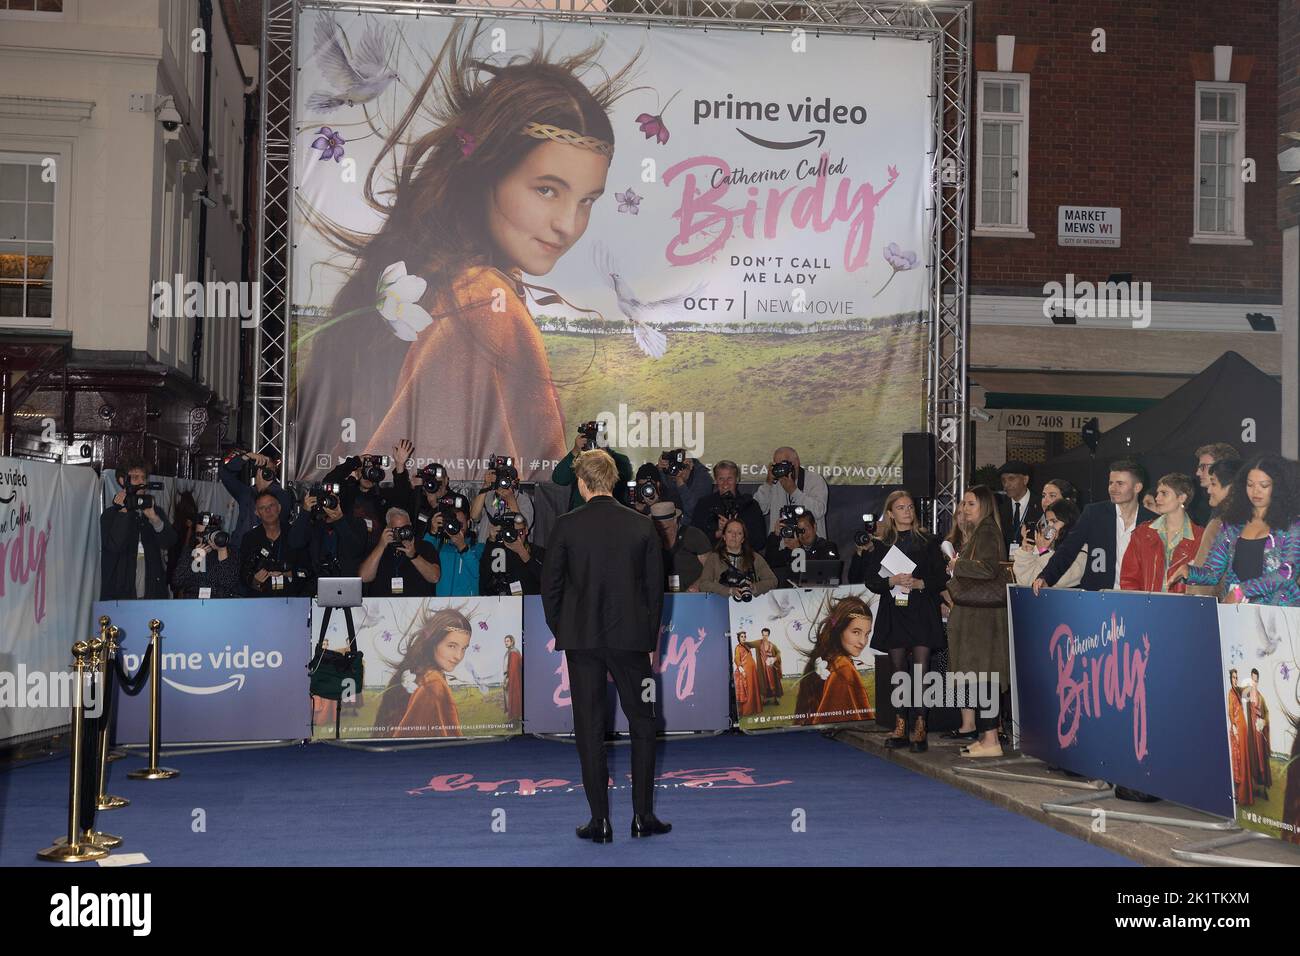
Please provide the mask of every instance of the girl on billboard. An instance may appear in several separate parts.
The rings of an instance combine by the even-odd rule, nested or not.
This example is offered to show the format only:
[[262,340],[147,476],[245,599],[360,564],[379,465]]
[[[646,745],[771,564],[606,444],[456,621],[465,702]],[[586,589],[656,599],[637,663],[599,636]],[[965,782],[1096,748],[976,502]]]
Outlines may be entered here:
[[[359,440],[374,448],[388,448],[408,436],[423,453],[447,461],[492,453],[513,456],[525,480],[542,471],[531,462],[562,459],[569,445],[543,339],[526,302],[530,290],[540,304],[569,303],[555,291],[524,282],[524,275],[545,276],[585,233],[594,203],[604,194],[615,138],[607,110],[624,89],[631,63],[589,89],[579,76],[598,63],[602,43],[549,63],[542,49],[499,65],[474,58],[473,51],[484,24],[468,27],[458,20],[369,171],[365,186],[366,202],[385,219],[377,234],[359,235],[309,209],[306,216],[333,245],[357,263],[332,305],[332,319],[299,337],[299,349],[310,339],[310,354],[299,390],[299,421],[319,421],[323,430],[354,419]],[[407,133],[417,116],[432,127],[408,140]],[[377,199],[377,180],[391,180],[389,202]],[[333,437],[320,432],[308,444],[333,446]]]
[[381,698],[374,722],[376,733],[390,737],[462,737],[458,712],[447,677],[463,660],[471,641],[471,624],[466,616],[453,608],[443,608],[428,616],[410,640],[399,643],[400,660],[393,664],[393,674]]
[[873,717],[874,711],[864,685],[853,662],[865,652],[870,638],[872,623],[872,611],[861,597],[845,596],[831,606],[818,631],[800,682],[795,711],[795,722],[808,725],[865,720]]

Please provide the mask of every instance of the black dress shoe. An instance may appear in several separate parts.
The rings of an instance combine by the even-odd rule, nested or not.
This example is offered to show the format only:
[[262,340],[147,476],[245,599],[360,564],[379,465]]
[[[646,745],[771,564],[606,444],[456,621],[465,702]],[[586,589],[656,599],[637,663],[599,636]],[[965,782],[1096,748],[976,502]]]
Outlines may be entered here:
[[979,739],[981,733],[977,730],[967,731],[953,730],[943,734],[944,739],[956,740],[975,741]]
[[588,823],[576,828],[576,833],[579,839],[588,839],[595,843],[605,843],[612,842],[612,827],[608,818],[592,818]]
[[672,829],[672,825],[661,821],[651,813],[644,816],[634,815],[631,827],[631,836],[635,838],[666,834]]

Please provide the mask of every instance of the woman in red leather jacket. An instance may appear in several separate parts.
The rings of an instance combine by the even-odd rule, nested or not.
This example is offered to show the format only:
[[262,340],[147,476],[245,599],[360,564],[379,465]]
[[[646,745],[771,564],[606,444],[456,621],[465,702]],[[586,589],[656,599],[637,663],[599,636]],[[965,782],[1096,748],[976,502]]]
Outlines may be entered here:
[[1191,562],[1197,554],[1204,528],[1193,523],[1186,511],[1186,505],[1192,499],[1193,487],[1190,477],[1177,473],[1172,473],[1158,479],[1155,499],[1157,518],[1134,529],[1121,566],[1121,590],[1182,593],[1186,586],[1183,579],[1169,585],[1169,575]]

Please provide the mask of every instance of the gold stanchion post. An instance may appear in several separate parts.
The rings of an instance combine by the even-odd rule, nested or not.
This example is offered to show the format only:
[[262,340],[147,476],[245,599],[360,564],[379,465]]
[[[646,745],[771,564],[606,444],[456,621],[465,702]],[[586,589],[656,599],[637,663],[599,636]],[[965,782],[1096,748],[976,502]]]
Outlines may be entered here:
[[[88,643],[87,671],[92,686],[98,684],[97,692],[101,699],[101,707],[106,690],[104,679],[104,663],[107,659],[108,642],[95,637]],[[122,846],[123,841],[121,837],[94,829],[92,825],[93,821],[81,821],[82,827],[79,842],[108,850]],[[94,741],[83,741],[83,745],[88,749],[82,752],[96,756],[100,733]],[[92,785],[98,794],[103,771],[97,771]],[[66,843],[66,838],[60,837],[54,844]],[[101,619],[102,633],[107,633],[106,627]]]
[[150,685],[149,767],[131,771],[126,775],[131,779],[154,780],[169,779],[179,775],[179,770],[159,767],[161,736],[161,674],[162,660],[161,637],[162,621],[153,618],[149,624],[151,633],[150,640],[152,650],[149,680]]
[[[107,773],[107,766],[109,762],[109,740],[111,733],[110,722],[106,720],[101,727],[98,742],[100,759],[98,769],[97,808],[102,811],[121,808],[129,805],[129,800],[119,796],[110,795],[106,793]],[[111,622],[107,616],[100,617],[101,631],[105,640],[104,666],[102,667],[106,714],[113,703],[107,697],[107,691],[110,684],[108,677],[109,668],[113,666],[119,646],[118,641],[120,630],[117,626],[109,626]]]
[[85,743],[83,730],[84,692],[84,679],[87,667],[86,658],[89,652],[89,643],[79,640],[73,646],[72,651],[74,659],[74,702],[71,715],[72,727],[72,738],[68,833],[61,841],[37,852],[38,858],[49,861],[62,862],[80,862],[100,859],[110,854],[106,848],[81,841],[80,808],[82,792],[83,748]]

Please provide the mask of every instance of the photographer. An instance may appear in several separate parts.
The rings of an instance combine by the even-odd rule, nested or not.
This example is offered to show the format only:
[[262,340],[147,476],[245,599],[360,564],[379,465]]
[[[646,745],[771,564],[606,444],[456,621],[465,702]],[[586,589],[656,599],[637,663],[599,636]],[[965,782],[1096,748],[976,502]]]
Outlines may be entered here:
[[680,508],[680,504],[675,487],[665,485],[661,479],[661,474],[656,464],[646,463],[639,468],[634,479],[626,484],[630,486],[627,492],[631,506],[643,514],[649,515],[652,507],[655,503],[663,501]]
[[534,516],[534,507],[530,496],[521,490],[517,468],[509,457],[503,456],[493,456],[483,478],[483,484],[470,505],[469,517],[477,532],[477,540],[487,542],[494,536],[494,518],[510,513],[523,515],[530,527]]
[[393,479],[392,506],[403,508],[410,518],[418,539],[437,534],[442,522],[438,517],[439,500],[452,493],[446,469],[438,463],[428,463],[420,468],[412,480],[406,469],[406,463],[415,449],[409,441],[403,440],[397,445]]
[[173,573],[172,584],[179,598],[233,598],[241,596],[239,559],[230,534],[222,528],[220,516],[200,512],[194,527],[193,547],[190,556],[182,555]]
[[616,464],[618,476],[612,493],[615,499],[626,505],[630,504],[627,489],[627,482],[631,481],[633,473],[630,460],[623,454],[609,447],[604,421],[590,421],[579,425],[577,438],[571,450],[556,466],[551,479],[555,484],[571,488],[568,510],[572,510],[583,503],[577,487],[574,463],[577,456],[583,451],[599,448],[607,452]]
[[340,484],[339,496],[344,514],[358,518],[363,523],[365,534],[365,547],[372,547],[377,543],[384,530],[384,517],[390,506],[381,485],[390,462],[387,457],[369,454],[361,456],[352,456],[328,473],[322,481],[322,485]]
[[670,502],[662,501],[651,505],[650,513],[662,544],[666,591],[686,591],[697,582],[702,574],[704,559],[712,549],[705,534],[697,528],[682,525],[680,521],[682,512]]
[[708,535],[711,547],[721,538],[723,525],[729,518],[738,517],[745,523],[748,539],[754,541],[764,540],[766,533],[766,527],[761,507],[751,496],[738,493],[739,466],[731,460],[721,460],[713,466],[714,491],[700,499],[693,512],[691,525]]
[[161,483],[148,483],[148,466],[140,461],[130,461],[116,479],[122,488],[101,516],[101,587],[100,600],[163,599],[170,597],[167,584],[164,554],[178,539],[176,532],[166,520],[165,511],[156,504],[153,493],[161,489]]
[[773,462],[768,468],[764,485],[759,487],[754,496],[764,514],[768,516],[768,532],[776,532],[780,522],[780,508],[785,505],[801,505],[810,510],[815,518],[818,533],[823,532],[828,496],[827,484],[821,476],[802,467],[797,452],[790,447],[782,447],[773,452]]
[[722,538],[712,552],[705,556],[700,579],[687,590],[729,595],[737,601],[750,601],[754,595],[760,595],[778,586],[776,578],[763,556],[753,551],[747,539],[744,523],[737,519],[731,519],[725,525]]
[[779,530],[771,534],[767,538],[764,556],[783,587],[794,587],[794,575],[791,570],[796,550],[802,549],[805,561],[839,559],[838,549],[832,542],[817,536],[815,522],[812,514],[800,505],[783,506]]
[[391,507],[385,515],[386,526],[378,543],[361,564],[359,574],[364,586],[363,593],[365,597],[424,597],[434,595],[441,572],[436,548],[431,542],[417,538],[409,516],[403,508]]
[[482,543],[470,543],[469,532],[468,504],[464,496],[451,494],[440,499],[438,513],[433,517],[438,529],[429,533],[440,540],[437,556],[442,571],[436,587],[436,596],[477,596],[479,592],[479,569],[484,547]]
[[[683,513],[685,522],[691,524],[700,500],[711,492],[708,472],[697,459],[688,458],[684,449],[669,449],[660,456],[658,464],[664,486],[671,489],[673,493],[663,496],[675,502]],[[704,528],[712,527],[706,524]]]
[[[280,463],[279,458],[233,448],[229,456],[218,470],[218,479],[238,505],[238,513],[234,528],[229,531],[232,541],[237,545],[242,542],[246,534],[261,523],[255,509],[255,499],[266,491],[272,493],[280,504],[280,519],[284,531],[288,532],[294,501],[292,495],[279,484],[276,473]],[[246,466],[251,463],[253,470],[253,482],[250,486],[244,475]]]
[[356,577],[365,551],[367,538],[362,518],[344,514],[341,494],[316,485],[304,495],[302,510],[291,526],[288,538],[289,549],[305,553],[312,573],[318,577]]
[[283,521],[283,510],[278,496],[269,489],[255,495],[253,508],[260,524],[245,534],[239,543],[240,567],[240,579],[244,596],[297,596],[301,591],[304,575],[299,571],[300,557],[289,546],[290,532],[286,530]]
[[479,593],[484,596],[535,595],[541,594],[541,577],[545,553],[543,548],[528,542],[529,520],[519,512],[505,512],[493,517],[492,534],[483,536],[484,543],[479,566]]

